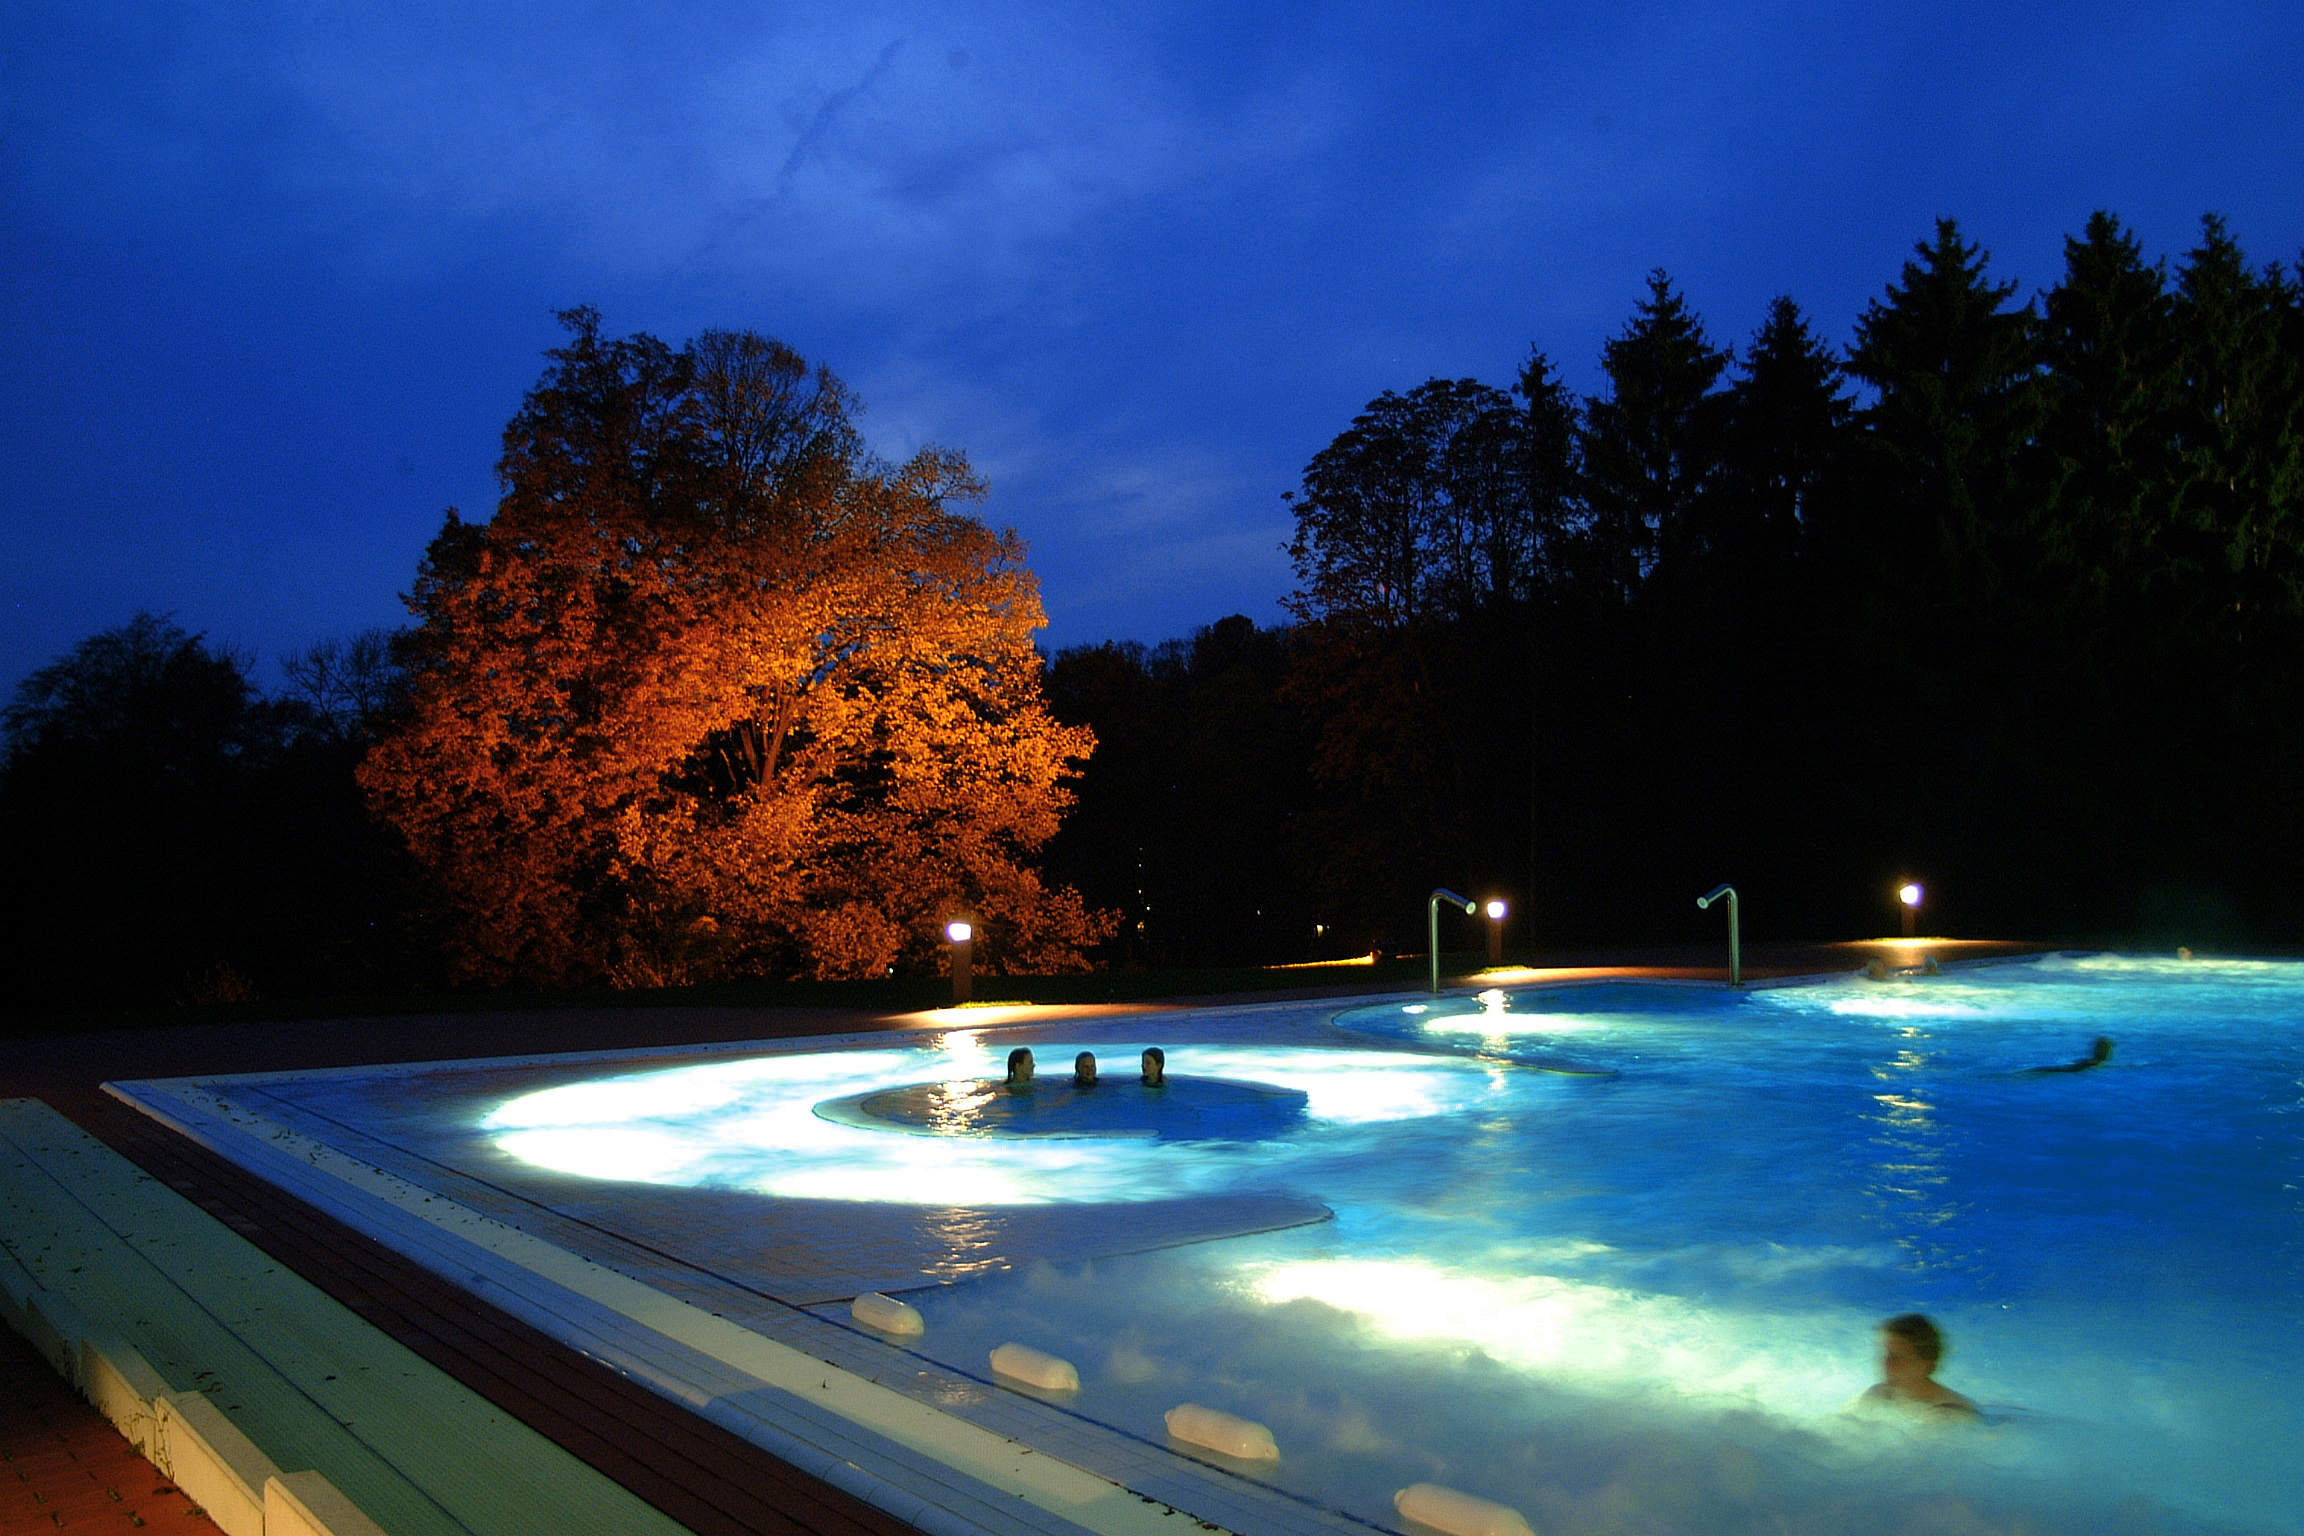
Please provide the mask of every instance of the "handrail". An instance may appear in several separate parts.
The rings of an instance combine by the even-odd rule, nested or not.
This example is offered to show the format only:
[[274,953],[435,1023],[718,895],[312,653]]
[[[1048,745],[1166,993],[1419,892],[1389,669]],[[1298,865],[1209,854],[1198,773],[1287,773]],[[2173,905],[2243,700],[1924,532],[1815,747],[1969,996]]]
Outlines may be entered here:
[[1430,990],[1436,996],[1440,991],[1437,916],[1439,905],[1444,899],[1457,906],[1468,916],[1476,915],[1477,903],[1445,888],[1435,888],[1428,901],[1428,949],[1430,964]]
[[1727,898],[1729,923],[1730,987],[1741,987],[1739,895],[1732,885],[1724,883],[1695,901],[1699,910],[1708,909],[1711,904],[1723,896]]

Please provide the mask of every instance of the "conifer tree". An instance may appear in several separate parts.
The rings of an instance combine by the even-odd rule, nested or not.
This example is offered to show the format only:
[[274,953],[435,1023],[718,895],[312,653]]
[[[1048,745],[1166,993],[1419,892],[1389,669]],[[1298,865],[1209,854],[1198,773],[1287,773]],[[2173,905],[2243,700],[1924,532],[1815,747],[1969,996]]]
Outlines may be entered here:
[[1717,473],[1726,400],[1715,389],[1732,355],[1711,345],[1698,318],[1658,268],[1624,332],[1604,345],[1602,366],[1609,379],[1609,394],[1587,402],[1580,445],[1584,489],[1600,563],[1627,597],[1660,568],[1699,555],[1706,546],[1701,504]]
[[1955,220],[1939,219],[1933,240],[1921,242],[1883,298],[1870,303],[1858,324],[1847,370],[1878,393],[1866,416],[1867,437],[1876,450],[1875,492],[1882,504],[1902,510],[1901,524],[1884,530],[1892,562],[1932,565],[1935,579],[1988,595],[2001,581],[2007,542],[2026,517],[2015,483],[2017,460],[2037,424],[2035,314],[2029,304],[2010,306],[2018,285],[1990,280],[1987,252],[1962,238]]
[[1790,297],[1775,298],[1742,361],[1741,375],[1730,389],[1724,455],[1722,536],[1740,552],[1740,565],[1782,568],[1800,546],[1804,529],[1819,510],[1815,505],[1848,450],[1855,405],[1844,389],[1843,372],[1835,352],[1814,333]]
[[2293,343],[2303,299],[2296,280],[2276,267],[2253,272],[2221,219],[2204,219],[2202,243],[2187,255],[2178,277],[2175,305],[2182,383],[2178,443],[2184,466],[2180,516],[2206,547],[2217,622],[2228,639],[2238,644],[2263,621],[2304,616],[2304,360]]
[[2082,237],[2065,242],[2066,269],[2062,280],[2044,295],[2040,333],[2044,407],[2034,479],[2040,554],[2048,580],[2042,596],[2087,626],[2115,622],[2125,628],[2182,615],[2161,608],[2148,615],[2143,603],[2173,597],[2169,563],[2181,557],[2173,542],[2177,471],[2174,415],[2181,394],[2175,314],[2162,266],[2145,262],[2139,241],[2107,212],[2092,214]]
[[1512,388],[1522,402],[1521,449],[1521,480],[1536,546],[1533,555],[1546,583],[1559,581],[1570,549],[1585,524],[1579,451],[1580,409],[1574,393],[1556,373],[1548,356],[1533,347]]

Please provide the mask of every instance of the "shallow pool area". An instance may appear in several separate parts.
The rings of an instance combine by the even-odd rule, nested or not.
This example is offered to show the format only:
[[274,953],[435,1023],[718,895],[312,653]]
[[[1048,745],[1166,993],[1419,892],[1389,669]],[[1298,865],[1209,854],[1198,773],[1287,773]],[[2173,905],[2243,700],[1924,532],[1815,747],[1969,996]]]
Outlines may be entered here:
[[[780,1338],[829,1338],[962,1417],[1028,1404],[1000,1432],[1061,1434],[1071,1456],[1115,1479],[1177,1456],[1331,1518],[1402,1530],[1391,1495],[1414,1481],[1441,1483],[1520,1508],[1537,1532],[2304,1531],[2304,1154],[2304,964],[2073,957],[1746,989],[1614,981],[1315,1005],[1300,1003],[701,1051],[125,1086],[148,1106],[299,1138]],[[1935,1317],[1951,1342],[1941,1378],[1984,1405],[1984,1423],[1949,1426],[1844,1411],[1875,1375],[1873,1326],[1904,1310]],[[1162,1415],[1189,1400],[1268,1424],[1280,1459],[1238,1464],[1167,1441]],[[1082,1387],[1059,1395],[993,1379],[988,1353],[1012,1341],[1073,1361]],[[901,1341],[856,1329],[844,1302],[862,1289],[902,1290],[927,1332]],[[1031,1097],[998,1096],[1007,1053],[1026,1045],[1041,1063]],[[1143,1048],[1162,1046],[1177,1090],[1168,1101],[1136,1080]],[[1094,1089],[1068,1081],[1077,1051],[1103,1066]],[[2097,1035],[2115,1042],[2103,1066],[2051,1072],[2087,1058]]]

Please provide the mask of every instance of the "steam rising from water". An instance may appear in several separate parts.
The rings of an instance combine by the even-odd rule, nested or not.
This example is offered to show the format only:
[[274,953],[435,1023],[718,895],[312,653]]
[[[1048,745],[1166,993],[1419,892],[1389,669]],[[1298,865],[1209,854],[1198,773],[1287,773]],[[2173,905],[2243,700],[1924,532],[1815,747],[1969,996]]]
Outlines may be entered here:
[[1869,1321],[1860,1314],[1779,1316],[1757,1331],[1748,1319],[1682,1297],[1650,1294],[1550,1274],[1482,1275],[1421,1259],[1311,1259],[1247,1266],[1239,1278],[1250,1295],[1269,1304],[1310,1300],[1352,1315],[1384,1339],[1477,1349],[1500,1364],[1540,1374],[1558,1384],[1576,1383],[1620,1393],[1667,1392],[1688,1400],[1720,1399],[1801,1417],[1833,1411],[1850,1400],[1850,1353],[1861,1348]]

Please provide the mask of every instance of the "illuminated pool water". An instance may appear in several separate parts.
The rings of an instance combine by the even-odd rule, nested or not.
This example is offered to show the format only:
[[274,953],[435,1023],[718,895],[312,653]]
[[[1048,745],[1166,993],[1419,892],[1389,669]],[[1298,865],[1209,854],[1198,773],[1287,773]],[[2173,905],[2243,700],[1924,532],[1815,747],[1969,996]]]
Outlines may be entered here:
[[[1285,1455],[1255,1476],[1390,1525],[1390,1492],[1414,1480],[1447,1482],[1519,1506],[1541,1531],[2304,1530],[2304,1158],[2299,1149],[2304,965],[2066,958],[1891,980],[1750,991],[1617,983],[1344,1010],[1320,1039],[1257,1045],[1253,1018],[1212,1034],[943,1036],[934,1048],[761,1058],[566,1085],[502,1102],[485,1130],[515,1156],[576,1173],[852,1201],[1105,1206],[1215,1192],[1270,1191],[1325,1201],[1334,1221],[1090,1263],[1052,1264],[910,1294],[930,1323],[921,1353],[982,1376],[987,1351],[1013,1338],[1074,1360],[1084,1380],[1073,1410],[1157,1442],[1164,1409],[1194,1399],[1271,1424]],[[1114,1139],[1025,1142],[880,1133],[816,1116],[815,1104],[903,1083],[996,1078],[1000,1053],[1025,1037],[1050,1061],[1087,1047],[1114,1061],[1163,1043],[1172,1068],[1304,1094],[1304,1121],[1271,1141]],[[1930,1312],[1953,1341],[1942,1377],[1988,1407],[1990,1426],[1947,1434],[1848,1418],[1841,1410],[1872,1377],[1870,1326],[1904,1309]],[[2082,1073],[2030,1072],[2085,1056],[2098,1033],[2118,1042],[2110,1065]]]
[[[415,1186],[409,1201],[506,1223],[702,1308],[1140,1489],[1177,1475],[1161,1416],[1189,1399],[1268,1423],[1281,1460],[1229,1469],[1309,1503],[1262,1496],[1252,1536],[1311,1536],[1270,1510],[1324,1508],[1398,1530],[1393,1490],[1438,1481],[1520,1507],[1544,1536],[1567,1532],[2304,1532],[2304,1417],[2292,1384],[2304,1365],[2304,1153],[2299,1152],[2304,965],[2067,959],[1755,991],[1618,983],[1359,1004],[1291,1004],[598,1059],[553,1057],[124,1087],[259,1168],[347,1158]],[[1842,1412],[1873,1376],[1871,1326],[1904,1309],[1936,1316],[1953,1342],[1944,1379],[1988,1406],[1986,1427],[1941,1431]],[[1110,1071],[1157,1043],[1183,1091],[1164,1105],[1129,1076],[1083,1098],[1061,1074],[1044,1101],[996,1091],[1007,1051],[1028,1044],[1046,1064],[1092,1049]],[[1014,1340],[1074,1361],[1081,1392],[1034,1405],[989,1380],[988,1352]],[[929,1322],[914,1359],[848,1329],[847,1296],[903,1288]],[[2098,1034],[2117,1041],[2106,1067],[2039,1073],[2084,1057]],[[1242,1485],[1202,1471],[1177,1507]]]

